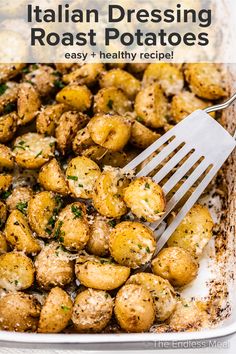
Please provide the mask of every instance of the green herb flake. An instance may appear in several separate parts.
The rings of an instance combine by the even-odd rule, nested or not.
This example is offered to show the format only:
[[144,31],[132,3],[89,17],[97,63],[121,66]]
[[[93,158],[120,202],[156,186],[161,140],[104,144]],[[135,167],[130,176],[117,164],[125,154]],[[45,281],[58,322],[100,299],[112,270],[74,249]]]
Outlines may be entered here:
[[0,87],[0,95],[3,95],[8,88],[9,87],[5,84],[1,84]]
[[36,70],[40,67],[36,64],[34,64],[30,67],[32,67],[32,70]]
[[42,149],[35,157],[35,159],[41,155],[42,153]]
[[82,216],[82,210],[78,207],[74,205],[72,205],[71,208],[72,213],[76,216],[73,218],[81,218]]
[[145,189],[150,189],[150,184],[149,183],[145,183]]
[[61,309],[65,311],[69,311],[70,309],[70,308],[64,305],[61,305]]
[[1,199],[5,200],[11,195],[11,191],[4,191],[1,195]]
[[116,225],[116,221],[115,220],[111,220],[108,222],[109,226],[111,226],[113,229]]
[[17,209],[22,212],[22,213],[26,215],[26,210],[28,206],[28,202],[20,202],[16,205],[16,209]]
[[30,68],[28,67],[26,67],[22,69],[22,72],[26,74],[30,72]]
[[61,80],[55,80],[54,83],[54,87],[60,89],[64,88],[65,86]]
[[109,109],[113,109],[113,102],[114,104],[113,100],[109,100],[107,104],[107,106]]
[[61,228],[63,224],[62,220],[61,222],[60,220],[58,223],[58,226],[55,232],[54,236],[55,238],[59,238],[59,237],[61,233]]
[[138,244],[139,249],[142,249],[142,245],[140,244]]
[[138,122],[143,123],[144,122],[143,118],[142,118],[139,116],[137,116],[136,119]]
[[4,113],[6,114],[10,113],[16,109],[16,107],[15,103],[8,103],[4,108]]
[[17,287],[18,284],[18,280],[15,280],[14,282]]
[[79,187],[83,188],[83,184],[78,184]]
[[70,180],[78,181],[78,177],[77,176],[73,176],[69,175],[68,174],[67,179]]
[[147,245],[146,250],[147,251],[145,252],[150,253],[150,249]]

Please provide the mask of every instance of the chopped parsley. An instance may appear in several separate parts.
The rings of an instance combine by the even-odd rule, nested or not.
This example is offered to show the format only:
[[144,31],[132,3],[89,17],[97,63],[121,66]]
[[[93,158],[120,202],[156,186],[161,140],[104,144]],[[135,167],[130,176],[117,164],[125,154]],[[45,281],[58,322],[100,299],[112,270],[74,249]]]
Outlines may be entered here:
[[147,251],[145,252],[150,253],[150,249],[147,245],[146,250]]
[[8,103],[4,108],[4,113],[6,114],[10,113],[16,109],[16,104],[14,103]]
[[18,280],[15,280],[14,282],[17,287],[18,284]]
[[8,88],[9,87],[5,84],[1,84],[0,87],[0,95],[4,94],[5,92]]
[[5,192],[1,193],[1,197],[0,195],[1,199],[7,200],[6,199],[11,195],[11,191],[3,191]]
[[64,88],[65,86],[61,80],[55,80],[54,83],[54,87],[60,89]]
[[36,70],[40,67],[36,64],[34,64],[31,66],[33,70]]
[[83,184],[78,184],[79,187],[83,188]]
[[113,102],[114,104],[113,100],[109,100],[107,104],[107,106],[109,109],[113,109]]
[[72,205],[71,208],[71,210],[75,216],[74,218],[81,218],[82,216],[82,210],[78,207],[74,205]]
[[26,210],[28,206],[28,202],[20,202],[16,205],[16,209],[17,209],[23,213],[24,214],[26,214]]
[[30,71],[29,67],[26,67],[22,69],[22,72],[26,74],[30,72]]
[[116,221],[115,220],[110,220],[108,223],[113,229],[116,225]]
[[145,189],[150,189],[150,184],[149,183],[145,183]]
[[42,153],[42,149],[35,157],[35,159],[41,155]]
[[62,220],[61,222],[60,220],[58,223],[58,226],[56,230],[54,236],[56,237],[54,238],[59,238],[59,237],[61,233],[61,228],[63,224]]
[[142,119],[139,115],[138,117],[137,115],[136,120],[141,123],[144,121],[143,118]]
[[70,180],[78,181],[78,177],[76,176],[69,175],[68,174],[67,179]]
[[61,305],[61,309],[65,311],[69,311],[70,309],[70,308],[64,305]]

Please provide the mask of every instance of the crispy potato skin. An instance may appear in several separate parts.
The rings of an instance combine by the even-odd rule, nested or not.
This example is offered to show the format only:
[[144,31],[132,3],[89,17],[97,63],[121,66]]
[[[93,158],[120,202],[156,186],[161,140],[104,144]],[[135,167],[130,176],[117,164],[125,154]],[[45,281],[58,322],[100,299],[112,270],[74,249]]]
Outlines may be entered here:
[[129,221],[125,221],[118,224],[111,232],[109,242],[109,246],[110,252],[115,261],[120,264],[129,267],[133,268],[137,268],[151,260],[153,254],[155,250],[156,244],[152,231],[141,223]]
[[26,217],[18,210],[13,210],[10,214],[7,220],[4,232],[5,232],[7,242],[17,251],[23,251],[28,254],[34,254],[38,253],[41,249],[39,242],[34,238],[32,232],[29,227]]
[[78,68],[72,71],[68,74],[63,75],[63,81],[68,84],[75,83],[79,85],[83,85],[92,86],[98,81],[99,74],[104,71],[104,65],[100,63],[96,64],[85,64]]
[[33,192],[31,188],[29,187],[18,187],[13,189],[11,195],[7,198],[6,203],[7,207],[10,212],[14,210],[14,209],[18,209],[22,204],[24,208],[26,212],[27,211],[28,205],[29,200],[32,198],[33,194]]
[[15,111],[11,113],[7,114],[0,117],[0,143],[5,143],[12,139],[15,133],[17,126],[17,122],[18,116]]
[[84,128],[79,130],[76,135],[74,139],[72,144],[72,148],[76,155],[78,155],[82,153],[83,151],[84,150],[89,147],[95,145],[94,141],[92,139],[88,130],[87,126]]
[[65,177],[63,172],[59,164],[55,158],[53,158],[47,163],[43,165],[39,173],[38,177],[39,183],[43,186],[45,190],[50,191],[63,195],[67,195],[69,192]]
[[28,123],[33,120],[38,112],[39,109],[41,104],[38,92],[37,91],[32,84],[26,83],[21,83],[19,87],[18,97],[17,104],[17,112],[19,117],[18,121],[18,125],[24,125]]
[[121,69],[113,69],[109,71],[102,73],[99,81],[101,88],[114,87],[115,87],[122,90],[130,100],[133,100],[137,94],[140,89],[141,84],[139,80],[137,80],[134,76],[127,72]]
[[99,145],[110,150],[114,151],[118,151],[122,150],[129,140],[131,133],[131,125],[129,121],[125,119],[121,116],[116,115],[112,116],[108,115],[97,115],[92,118],[88,124],[88,129],[91,137],[94,142]]
[[47,106],[40,110],[39,114],[37,115],[36,122],[36,127],[37,131],[39,134],[48,135],[54,135],[57,122],[58,122],[62,114],[68,110],[70,110],[68,106],[62,103],[61,103],[56,104]]
[[14,165],[14,159],[12,155],[11,149],[8,147],[2,144],[0,144],[0,172],[3,168],[4,169],[10,170],[13,169]]
[[73,303],[70,297],[65,291],[58,287],[56,287],[51,289],[42,307],[39,320],[38,331],[40,333],[58,333],[62,331],[68,324],[72,314],[72,309]]
[[145,149],[157,140],[160,136],[159,134],[146,127],[146,126],[136,120],[137,121],[134,121],[132,125],[131,132],[130,143],[136,147],[141,149],[143,150]]
[[103,257],[109,254],[109,238],[111,230],[112,229],[109,223],[109,219],[107,219],[101,216],[97,215],[94,219],[93,223],[90,228],[90,235],[86,248],[88,252],[97,256]]
[[63,287],[70,283],[73,278],[73,263],[70,259],[67,252],[63,251],[60,246],[56,243],[51,243],[44,247],[41,251],[36,258],[35,262],[36,274],[36,280],[39,286],[43,289],[47,290],[51,288],[56,286]]
[[81,86],[73,84],[70,85],[65,87],[60,91],[58,93],[56,96],[56,100],[61,103],[64,103],[68,105],[81,112],[87,111],[91,106],[92,102],[92,95],[91,91],[86,87],[88,86]]
[[132,106],[131,102],[127,96],[125,95],[121,89],[114,87],[108,87],[102,89],[98,91],[94,98],[94,113],[96,114],[100,114],[102,113],[107,114],[107,113],[111,114],[115,114],[122,115],[132,110]]
[[0,255],[3,254],[5,254],[7,252],[8,248],[6,240],[6,238],[3,232],[0,231]]
[[80,198],[88,199],[92,197],[95,183],[99,177],[101,173],[99,166],[92,160],[83,156],[79,156],[72,159],[69,164],[66,171],[66,176],[69,188],[73,196]]
[[130,268],[124,266],[118,265],[106,259],[96,259],[92,260],[88,260],[81,264],[77,260],[75,268],[75,273],[77,278],[84,286],[100,290],[107,290],[107,291],[115,289],[121,286],[128,278],[130,274]]
[[198,96],[205,99],[212,100],[216,100],[227,96],[226,84],[223,78],[222,70],[218,64],[210,64],[206,65],[202,63],[198,63],[194,64],[187,64],[184,71],[185,77],[190,86],[191,90]]
[[7,294],[0,299],[0,330],[5,330],[19,332],[29,332],[27,331],[35,332],[37,328],[39,315],[40,315],[40,304],[33,295],[29,295],[22,292],[15,292]]
[[173,246],[176,247],[180,247],[190,252],[194,257],[199,257],[202,253],[204,248],[212,237],[212,231],[214,224],[208,208],[199,204],[195,204],[185,217],[169,239],[167,243],[169,247]]
[[119,324],[125,331],[130,332],[145,332],[149,330],[153,323],[155,318],[155,311],[153,301],[150,293],[143,287],[139,285],[132,284],[128,284],[123,286],[116,295],[115,304],[114,310],[116,318]]
[[7,218],[7,209],[6,204],[1,201],[0,202],[0,228],[4,225]]
[[73,308],[72,320],[75,327],[78,332],[101,332],[106,326],[110,320],[112,315],[113,309],[113,301],[111,297],[108,293],[104,291],[91,289],[86,290],[81,292],[77,295]]
[[78,202],[74,202],[74,203],[67,205],[60,213],[56,222],[53,235],[66,249],[71,250],[78,251],[84,249],[89,239],[89,226],[87,218],[86,209],[85,204]]
[[10,252],[0,256],[0,287],[9,291],[14,291],[23,290],[29,288],[33,284],[34,278],[34,273],[35,271],[33,263],[30,258],[25,255],[21,253],[15,252]]
[[190,283],[197,275],[198,268],[198,264],[188,251],[183,249],[179,247],[167,247],[160,252],[157,257],[152,260],[152,267],[153,273],[166,279],[170,282],[173,286],[180,287],[184,286]]
[[129,186],[125,189],[124,196],[124,200],[126,204],[131,210],[138,218],[143,218],[149,222],[153,222],[157,221],[165,210],[165,199],[164,194],[160,186],[154,182],[148,177],[140,177],[131,182]]

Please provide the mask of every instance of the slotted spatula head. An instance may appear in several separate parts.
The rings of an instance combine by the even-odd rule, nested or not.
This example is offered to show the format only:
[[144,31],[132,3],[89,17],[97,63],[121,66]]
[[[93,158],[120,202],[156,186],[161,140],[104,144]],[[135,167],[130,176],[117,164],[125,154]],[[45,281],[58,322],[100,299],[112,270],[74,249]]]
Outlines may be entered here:
[[[160,166],[158,172],[154,174],[153,180],[158,183],[164,180],[163,190],[166,195],[185,178],[184,182],[167,201],[166,210],[158,221],[149,225],[154,230],[157,237],[160,236],[157,243],[157,253],[163,247],[182,220],[198,199],[236,146],[236,141],[221,125],[204,111],[198,110],[190,115],[166,133],[128,164],[125,168],[126,172],[133,170],[148,159],[150,161],[135,175],[138,177],[147,176]],[[197,185],[193,192],[178,212],[174,219],[165,230],[158,228],[163,221],[190,189],[193,185]],[[159,152],[152,158],[152,154]]]

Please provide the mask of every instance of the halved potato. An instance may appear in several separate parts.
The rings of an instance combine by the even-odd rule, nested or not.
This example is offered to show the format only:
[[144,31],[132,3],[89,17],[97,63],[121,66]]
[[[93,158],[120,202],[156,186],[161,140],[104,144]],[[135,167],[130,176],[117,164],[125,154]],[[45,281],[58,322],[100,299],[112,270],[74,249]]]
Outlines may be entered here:
[[58,102],[67,104],[77,110],[81,112],[87,111],[90,107],[92,103],[92,95],[91,91],[86,87],[88,86],[81,86],[73,84],[65,87],[57,94],[56,99]]
[[69,191],[68,188],[66,181],[65,176],[58,162],[54,157],[52,160],[51,160],[42,167],[39,173],[38,178],[39,182],[43,187],[45,190],[50,191],[61,194],[62,195],[67,195]]
[[17,105],[17,112],[19,117],[18,122],[17,120],[18,125],[24,125],[28,123],[34,119],[38,112],[40,107],[41,103],[38,92],[37,91],[32,84],[28,83],[21,83],[19,87]]

